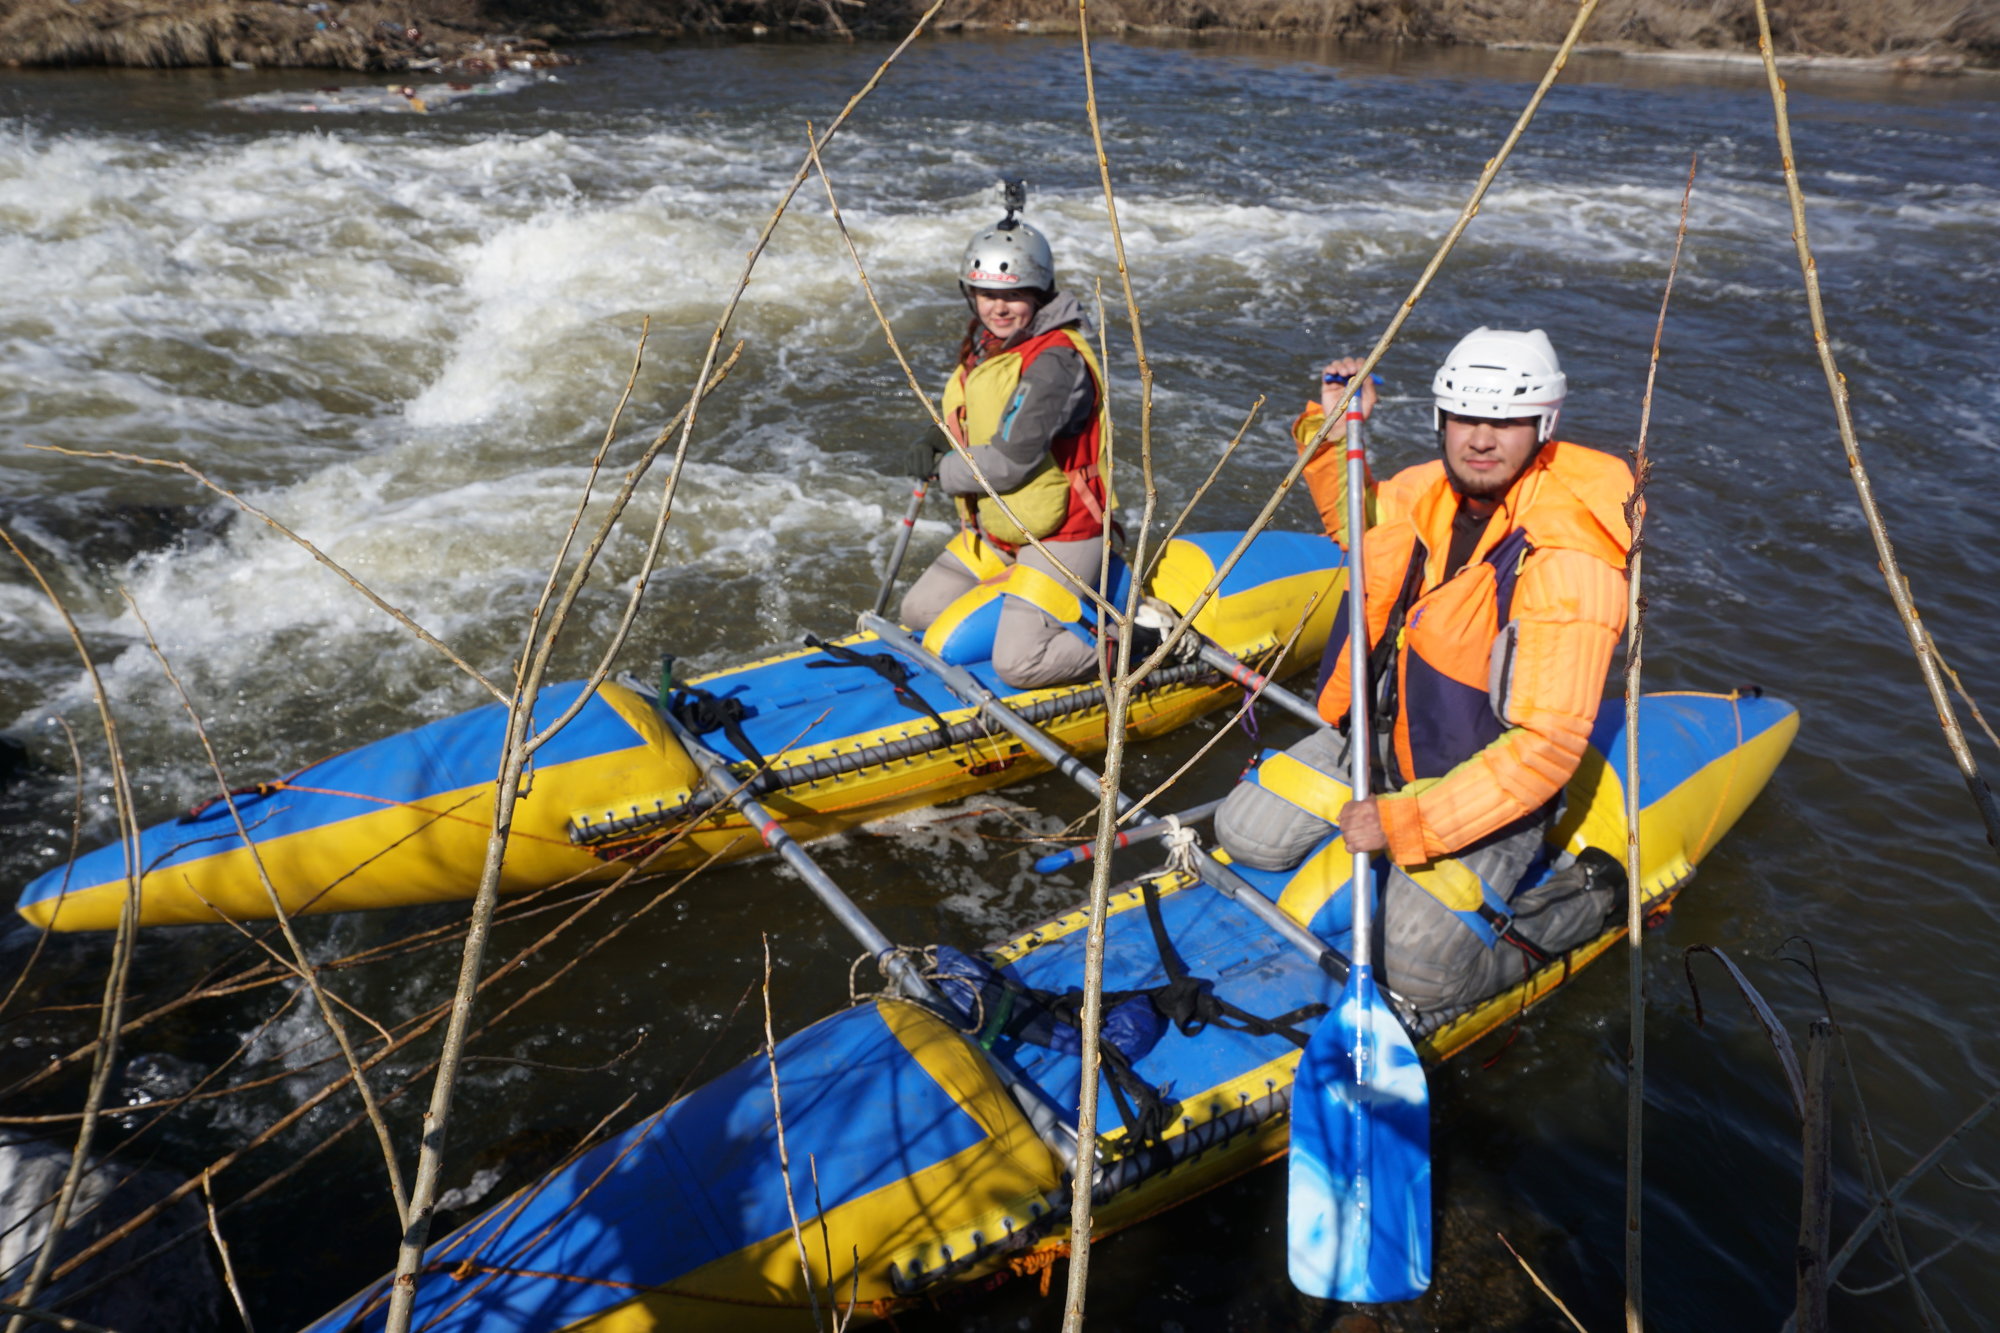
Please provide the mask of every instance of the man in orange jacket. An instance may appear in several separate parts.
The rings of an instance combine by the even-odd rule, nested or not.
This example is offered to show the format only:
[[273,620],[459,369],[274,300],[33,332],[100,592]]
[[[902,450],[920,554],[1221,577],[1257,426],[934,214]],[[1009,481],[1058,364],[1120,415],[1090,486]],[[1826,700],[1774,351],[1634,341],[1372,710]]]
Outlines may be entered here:
[[[1544,836],[1583,754],[1625,615],[1631,472],[1622,460],[1554,437],[1567,382],[1545,333],[1479,328],[1459,342],[1433,380],[1441,458],[1401,471],[1369,494],[1365,562],[1379,796],[1350,801],[1341,739],[1332,732],[1314,734],[1233,794],[1216,816],[1218,837],[1237,859],[1265,869],[1286,869],[1338,825],[1349,852],[1385,852],[1393,867],[1383,890],[1383,980],[1417,1010],[1453,1012],[1495,993],[1544,960],[1596,933],[1622,894],[1615,863],[1592,859],[1548,876]],[[1343,451],[1328,447],[1307,466],[1305,478],[1330,534],[1346,545]],[[1324,655],[1318,707],[1328,723],[1345,723],[1350,696],[1345,610]],[[1361,363],[1345,358],[1327,366],[1325,392],[1293,425],[1303,449]],[[1362,386],[1363,417],[1373,411],[1374,391]]]

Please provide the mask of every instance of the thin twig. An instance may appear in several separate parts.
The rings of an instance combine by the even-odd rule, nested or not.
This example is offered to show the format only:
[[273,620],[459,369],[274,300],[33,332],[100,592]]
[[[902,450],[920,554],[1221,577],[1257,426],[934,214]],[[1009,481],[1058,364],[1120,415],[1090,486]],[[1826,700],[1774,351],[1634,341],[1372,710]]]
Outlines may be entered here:
[[[554,613],[545,620],[539,609],[524,637],[532,647],[538,634],[541,640],[523,677],[522,691],[544,674],[569,613],[586,584],[597,559],[641,481],[679,425],[690,422],[692,407],[685,404],[631,467],[586,550],[579,559]],[[639,572],[634,576],[625,609],[596,665],[573,700],[561,714],[526,741],[524,758],[529,758],[560,731],[589,703],[606,677],[633,624],[661,548],[685,454],[677,456],[665,486],[659,508]],[[739,360],[745,344],[740,340],[691,397],[690,404],[699,404],[723,382]]]
[[[1106,662],[1106,746],[1099,793],[1098,824],[1085,945],[1083,998],[1079,1020],[1081,1042],[1077,1120],[1077,1167],[1071,1191],[1070,1262],[1065,1291],[1063,1333],[1081,1333],[1084,1321],[1093,1221],[1093,1170],[1096,1157],[1101,1024],[1105,938],[1112,856],[1115,846],[1128,717],[1133,691],[1132,634],[1118,634],[1115,662]],[[1131,280],[1099,115],[1086,0],[1078,0],[1079,37],[1085,85],[1086,110],[1140,378],[1140,451],[1144,499],[1132,569],[1143,570],[1158,499],[1150,435],[1154,378],[1143,340],[1143,323]],[[1117,613],[1121,627],[1131,626],[1141,581],[1134,577],[1127,591],[1127,605]],[[1149,669],[1165,658],[1165,645],[1146,661]]]
[[1793,238],[1803,279],[1814,344],[1832,400],[1838,433],[1889,594],[1904,628],[1948,746],[1983,821],[1989,845],[2000,852],[2000,807],[1982,774],[1948,696],[1930,635],[1923,625],[1900,567],[1862,459],[1851,416],[1846,380],[1837,367],[1823,309],[1815,259],[1810,244],[1789,121],[1785,83],[1777,71],[1766,0],[1755,0],[1760,52],[1767,73],[1793,226]]
[[768,933],[762,935],[764,963],[762,993],[764,1014],[765,1051],[769,1072],[781,1178],[793,1238],[795,1242],[803,1280],[809,1297],[814,1327],[818,1330],[823,1328],[819,1305],[817,1284],[812,1273],[803,1232],[789,1175],[789,1157],[783,1118],[780,1082],[777,1064],[770,992],[772,969],[768,938]]
[[76,861],[83,823],[84,766],[75,734],[66,719],[59,716],[52,719],[63,731],[71,758],[71,770],[75,778],[70,847],[65,860],[62,881],[48,922],[42,927],[34,946],[4,998],[0,998],[0,1014],[4,1014],[32,972],[56,926],[66,900],[65,896]]
[[[27,1281],[13,1297],[20,1308],[32,1309],[50,1274],[83,1177],[116,1058],[132,962],[139,909],[140,860],[136,812],[122,746],[103,681],[81,633],[69,611],[41,571],[3,528],[0,537],[24,566],[63,621],[88,676],[106,740],[116,813],[123,845],[127,893],[120,912],[100,1013],[97,1053],[88,1084],[83,1115],[51,1219]],[[6,1333],[19,1333],[29,1316],[16,1311],[9,1319]]]
[[1337,426],[1343,421],[1346,405],[1376,367],[1481,206],[1484,197],[1537,112],[1548,91],[1562,71],[1600,0],[1580,0],[1577,13],[1538,85],[1495,155],[1487,162],[1460,214],[1376,343],[1318,431],[1296,457],[1267,500],[1188,609],[1184,622],[1173,631],[1142,670],[1149,671],[1174,650],[1201,609],[1206,606],[1264,528]]
[[111,460],[181,472],[216,493],[301,547],[322,565],[334,572],[364,597],[442,655],[502,703],[508,697],[496,684],[398,607],[391,604],[309,540],[258,507],[217,482],[185,460],[162,459],[109,450],[80,450],[62,446],[30,443],[27,448],[73,457]]
[[509,1056],[485,1055],[467,1055],[466,1063],[492,1063],[565,1074],[585,1074],[606,1072],[614,1068],[635,1053],[646,1041],[649,1033],[642,1029],[625,1048],[599,1064],[590,1066],[575,1066],[556,1064]]
[[[1834,1280],[1915,1183],[1931,1170],[1937,1167],[1946,1153],[1968,1133],[1989,1117],[2000,1103],[2000,1088],[1995,1088],[1924,1156],[1911,1166],[1886,1193],[1879,1198],[1842,1246],[1827,1263],[1825,1271],[1828,1281]],[[1795,1319],[1787,1319],[1781,1333],[1791,1333],[1796,1326]]]
[[255,1333],[252,1319],[237,1280],[230,1252],[222,1234],[216,1212],[208,1175],[203,1173],[201,1184],[209,1231],[219,1255],[226,1287],[238,1311],[246,1333]]
[[[1207,476],[1196,489],[1160,539],[1153,557],[1153,565],[1157,565],[1169,545],[1218,479],[1222,471],[1244,439],[1266,401],[1266,395],[1259,394],[1249,409],[1240,427],[1227,443]],[[1150,584],[1152,569],[1147,569],[1142,581]]]
[[144,637],[191,722],[243,847],[249,852],[254,868],[292,953],[291,966],[313,995],[322,1019],[336,1040],[376,1134],[383,1157],[390,1195],[400,1223],[409,1225],[408,1199],[390,1131],[358,1059],[344,1023],[340,1019],[295,928],[290,915],[244,822],[201,716],[150,627],[150,623],[128,590],[121,585],[118,590],[141,627]]
[[1584,1326],[1545,1282],[1522,1255],[1516,1250],[1502,1233],[1496,1231],[1495,1235],[1530,1278],[1539,1291],[1552,1302],[1577,1333],[1588,1333]]
[[1835,1283],[1843,1293],[1857,1297],[1875,1295],[1889,1290],[1906,1281],[1913,1281],[1916,1274],[1952,1253],[1968,1241],[1977,1237],[1981,1230],[1976,1227],[1965,1232],[1955,1234],[1952,1240],[1937,1251],[1910,1265],[1904,1270],[1881,1282],[1864,1287],[1852,1287],[1842,1283]]
[[[468,924],[459,972],[420,1144],[407,1224],[400,1243],[385,1333],[409,1333],[417,1285],[437,1194],[455,1089],[498,897],[499,884],[525,768],[540,746],[556,735],[594,696],[633,622],[662,542],[696,412],[706,393],[724,378],[743,348],[740,342],[723,365],[698,377],[680,417],[684,423],[679,454],[665,486],[655,526],[623,615],[599,663],[569,707],[541,731],[532,735],[534,711],[554,649],[612,527],[667,436],[666,430],[628,474],[617,499],[545,621],[538,612],[528,625],[522,656],[528,663],[508,708],[496,786],[494,818]],[[712,365],[716,348],[712,342],[708,361]]]
[[[1260,699],[1271,680],[1267,673],[1259,672],[1261,678],[1257,686],[1246,692],[1244,699],[1227,721],[1218,727],[1213,735],[1201,745],[1195,753],[1164,780],[1130,806],[1119,822],[1124,823],[1135,817],[1139,808],[1149,808],[1223,740]],[[1320,595],[1316,593],[1307,601],[1304,613],[1285,641],[1272,656],[1276,663],[1287,659],[1310,618],[1311,612]]]
[[116,1333],[116,1331],[102,1326],[49,1311],[37,1309],[0,1301],[0,1312],[14,1317],[14,1323],[26,1321],[50,1326],[68,1333]]
[[[866,297],[914,394],[949,446],[964,461],[976,481],[1009,521],[1023,532],[1027,543],[1048,559],[1061,583],[1101,612],[1110,607],[1102,592],[1102,580],[1094,586],[1069,569],[1016,515],[1007,497],[993,487],[968,445],[957,438],[918,381],[875,294],[857,246],[847,228],[808,121],[807,134],[809,161],[821,179],[834,221],[853,262]],[[1108,475],[1108,467],[1100,469]]]
[[1634,465],[1634,489],[1626,505],[1626,520],[1631,533],[1627,609],[1628,636],[1625,687],[1627,865],[1628,1009],[1625,1256],[1626,1276],[1625,1322],[1629,1333],[1643,1330],[1642,1246],[1646,983],[1644,967],[1644,882],[1642,872],[1639,714],[1646,602],[1642,590],[1646,490],[1651,470],[1647,443],[1664,326],[1685,238],[1698,159],[1691,156],[1669,271],[1664,286],[1649,358]]
[[[1833,1025],[1840,1060],[1846,1075],[1855,1110],[1854,1137],[1865,1168],[1864,1180],[1872,1203],[1886,1195],[1888,1182],[1856,1063],[1845,1030],[1836,1017],[1832,1000],[1819,969],[1816,948],[1808,937],[1796,937],[1807,953],[1805,960],[1783,955],[1807,972],[1819,997],[1825,1018]],[[1884,1236],[1902,1278],[1907,1280],[1920,1317],[1928,1333],[1945,1333],[1945,1326],[1918,1277],[1918,1267],[1912,1265],[1902,1234],[1901,1222],[1893,1206],[1888,1207],[1884,1222]]]
[[1955,691],[1964,702],[1978,724],[1996,748],[2000,748],[2000,738],[1964,685],[1958,673],[1950,665],[1938,648],[1933,637],[1930,641],[1931,649],[1941,670],[1950,678]]
[[[599,447],[593,456],[575,513],[551,564],[549,574],[529,620],[531,626],[541,625],[565,560],[584,519],[605,459],[615,438],[619,423],[635,389],[650,332],[650,317],[645,315],[626,384],[608,423]],[[521,673],[526,667],[526,658],[517,659],[515,690],[521,689]]]
[[1806,1098],[1802,1129],[1802,1190],[1798,1241],[1794,1252],[1796,1269],[1796,1312],[1801,1333],[1827,1333],[1828,1282],[1826,1267],[1831,1221],[1832,1124],[1830,1055],[1834,1046],[1830,1018],[1814,1019],[1808,1033],[1806,1068]]

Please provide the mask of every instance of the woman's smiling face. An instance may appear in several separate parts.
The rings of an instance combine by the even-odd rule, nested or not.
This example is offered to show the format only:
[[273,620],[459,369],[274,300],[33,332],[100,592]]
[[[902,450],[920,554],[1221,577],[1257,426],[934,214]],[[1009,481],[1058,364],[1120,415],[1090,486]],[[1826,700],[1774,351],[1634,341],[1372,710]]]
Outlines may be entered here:
[[973,289],[974,312],[982,325],[993,335],[1004,340],[1026,329],[1032,321],[1037,305],[1034,293]]

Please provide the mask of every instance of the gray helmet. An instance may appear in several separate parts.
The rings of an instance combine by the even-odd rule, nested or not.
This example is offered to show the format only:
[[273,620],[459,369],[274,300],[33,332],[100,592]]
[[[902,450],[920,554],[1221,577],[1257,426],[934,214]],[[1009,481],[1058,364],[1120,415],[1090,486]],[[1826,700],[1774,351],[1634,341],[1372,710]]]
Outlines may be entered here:
[[1056,290],[1052,250],[1042,233],[1016,216],[1025,204],[1025,181],[1004,182],[1006,213],[1002,220],[976,234],[966,247],[959,270],[961,285],[969,290],[1009,291],[1021,289]]

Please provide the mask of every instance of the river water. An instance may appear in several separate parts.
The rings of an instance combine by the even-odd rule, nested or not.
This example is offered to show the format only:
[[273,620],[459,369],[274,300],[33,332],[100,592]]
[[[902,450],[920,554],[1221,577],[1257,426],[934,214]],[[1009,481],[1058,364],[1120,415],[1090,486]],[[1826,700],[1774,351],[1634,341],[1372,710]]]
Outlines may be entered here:
[[[621,467],[682,400],[721,302],[804,146],[889,50],[884,45],[593,47],[580,67],[473,96],[322,93],[350,76],[234,72],[5,72],[0,110],[0,519],[60,591],[105,675],[149,822],[213,791],[196,742],[119,589],[149,618],[239,784],[478,702],[477,689],[275,533],[176,474],[31,450],[39,443],[186,460],[300,531],[487,671],[504,673],[650,316],[653,336],[611,460]],[[1420,462],[1430,448],[1427,380],[1444,349],[1475,323],[1549,329],[1571,379],[1566,437],[1629,448],[1689,154],[1701,168],[1653,406],[1648,685],[1712,690],[1756,682],[1804,711],[1796,750],[1651,943],[1646,1304],[1658,1330],[1772,1329],[1791,1302],[1799,1134],[1776,1061],[1711,964],[1698,1027],[1678,951],[1701,942],[1730,951],[1799,1039],[1818,1005],[1788,939],[1814,949],[1892,1178],[1994,1085],[2000,946],[1995,869],[1884,594],[1813,355],[1762,77],[1748,68],[1577,61],[1385,364],[1378,463]],[[1185,500],[1260,394],[1270,398],[1203,511],[1210,527],[1246,522],[1288,461],[1287,422],[1326,355],[1365,347],[1402,299],[1543,68],[1538,54],[1104,41],[1097,52],[1106,137],[1157,386],[1161,498]],[[2000,411],[2000,83],[1812,73],[1791,79],[1796,135],[1837,352],[1904,567],[1943,649],[1990,708],[2000,708],[1993,416]],[[623,664],[646,671],[662,649],[713,667],[841,629],[872,593],[920,420],[815,188],[780,227],[736,323],[745,358],[702,416],[666,550]],[[620,920],[627,928],[483,1041],[462,1088],[446,1185],[495,1199],[624,1102],[621,1124],[756,1049],[762,932],[770,933],[781,1030],[844,1002],[850,948],[789,878],[757,862],[703,875],[655,911],[636,887],[545,948],[501,994],[538,984]],[[1493,1238],[1502,1232],[1593,1329],[1617,1323],[1622,1265],[1625,983],[1618,953],[1524,1023],[1433,1075],[1440,1238],[1434,1295],[1384,1319],[1390,1328],[1564,1328]],[[1070,288],[1119,302],[1072,40],[926,40],[896,67],[826,157],[885,309],[927,381],[941,380],[964,319],[948,275],[967,234],[996,217],[994,178],[1019,170]],[[837,841],[824,858],[893,936],[975,944],[1072,902],[1084,880],[1032,878],[1024,838],[1082,812],[1073,791],[1047,781]],[[1093,1268],[1093,1328],[1281,1329],[1328,1323],[1283,1280],[1283,1168],[1273,1166],[1104,1244]],[[317,1085],[322,1029],[271,987],[180,1008],[128,1036],[115,1102],[174,1092],[250,1046],[225,1079],[291,1072],[263,1090],[105,1129],[132,1158],[186,1175],[266,1126]],[[111,836],[102,735],[64,626],[13,560],[0,566],[0,722],[30,750],[2,797],[8,892],[64,855],[75,797],[59,717],[83,745],[85,840]],[[396,1232],[365,1130],[223,1219],[260,1327],[294,1326],[392,1265]],[[103,939],[56,938],[5,1021],[7,1083],[87,1038],[109,950]],[[207,928],[147,934],[135,965],[142,1010],[246,959],[235,935]],[[456,946],[332,974],[354,1004],[394,1023],[447,995]],[[1950,1327],[1990,1327],[2000,1296],[1990,1227],[1923,1273]],[[564,676],[584,670],[618,616],[644,537],[628,523],[560,656]],[[1926,1255],[1991,1217],[1987,1197],[1934,1177],[1913,1191],[1912,1251]],[[463,919],[444,908],[310,922],[311,947],[333,958]],[[1053,1329],[1060,1307],[1025,1281],[939,1317],[930,1327]],[[216,1179],[228,1204],[347,1120],[337,1103]],[[1843,1329],[1916,1327],[1907,1293],[1834,1297]],[[1843,1080],[1836,1241],[1866,1208]],[[1127,456],[1137,440],[1136,360],[1117,312],[1111,366]],[[77,1076],[9,1098],[8,1114],[74,1110],[84,1095]],[[1188,804],[1224,789],[1249,746],[1238,737],[1184,787]],[[1199,726],[1134,758],[1142,778],[1162,777],[1213,730]],[[35,942],[17,921],[0,938],[8,984]],[[1953,1159],[1972,1178],[2000,1155],[1988,1130]],[[495,956],[527,947],[551,917],[503,926]],[[1893,1271],[1873,1248],[1849,1272],[1861,1286]],[[419,1094],[393,1111],[410,1142]]]

